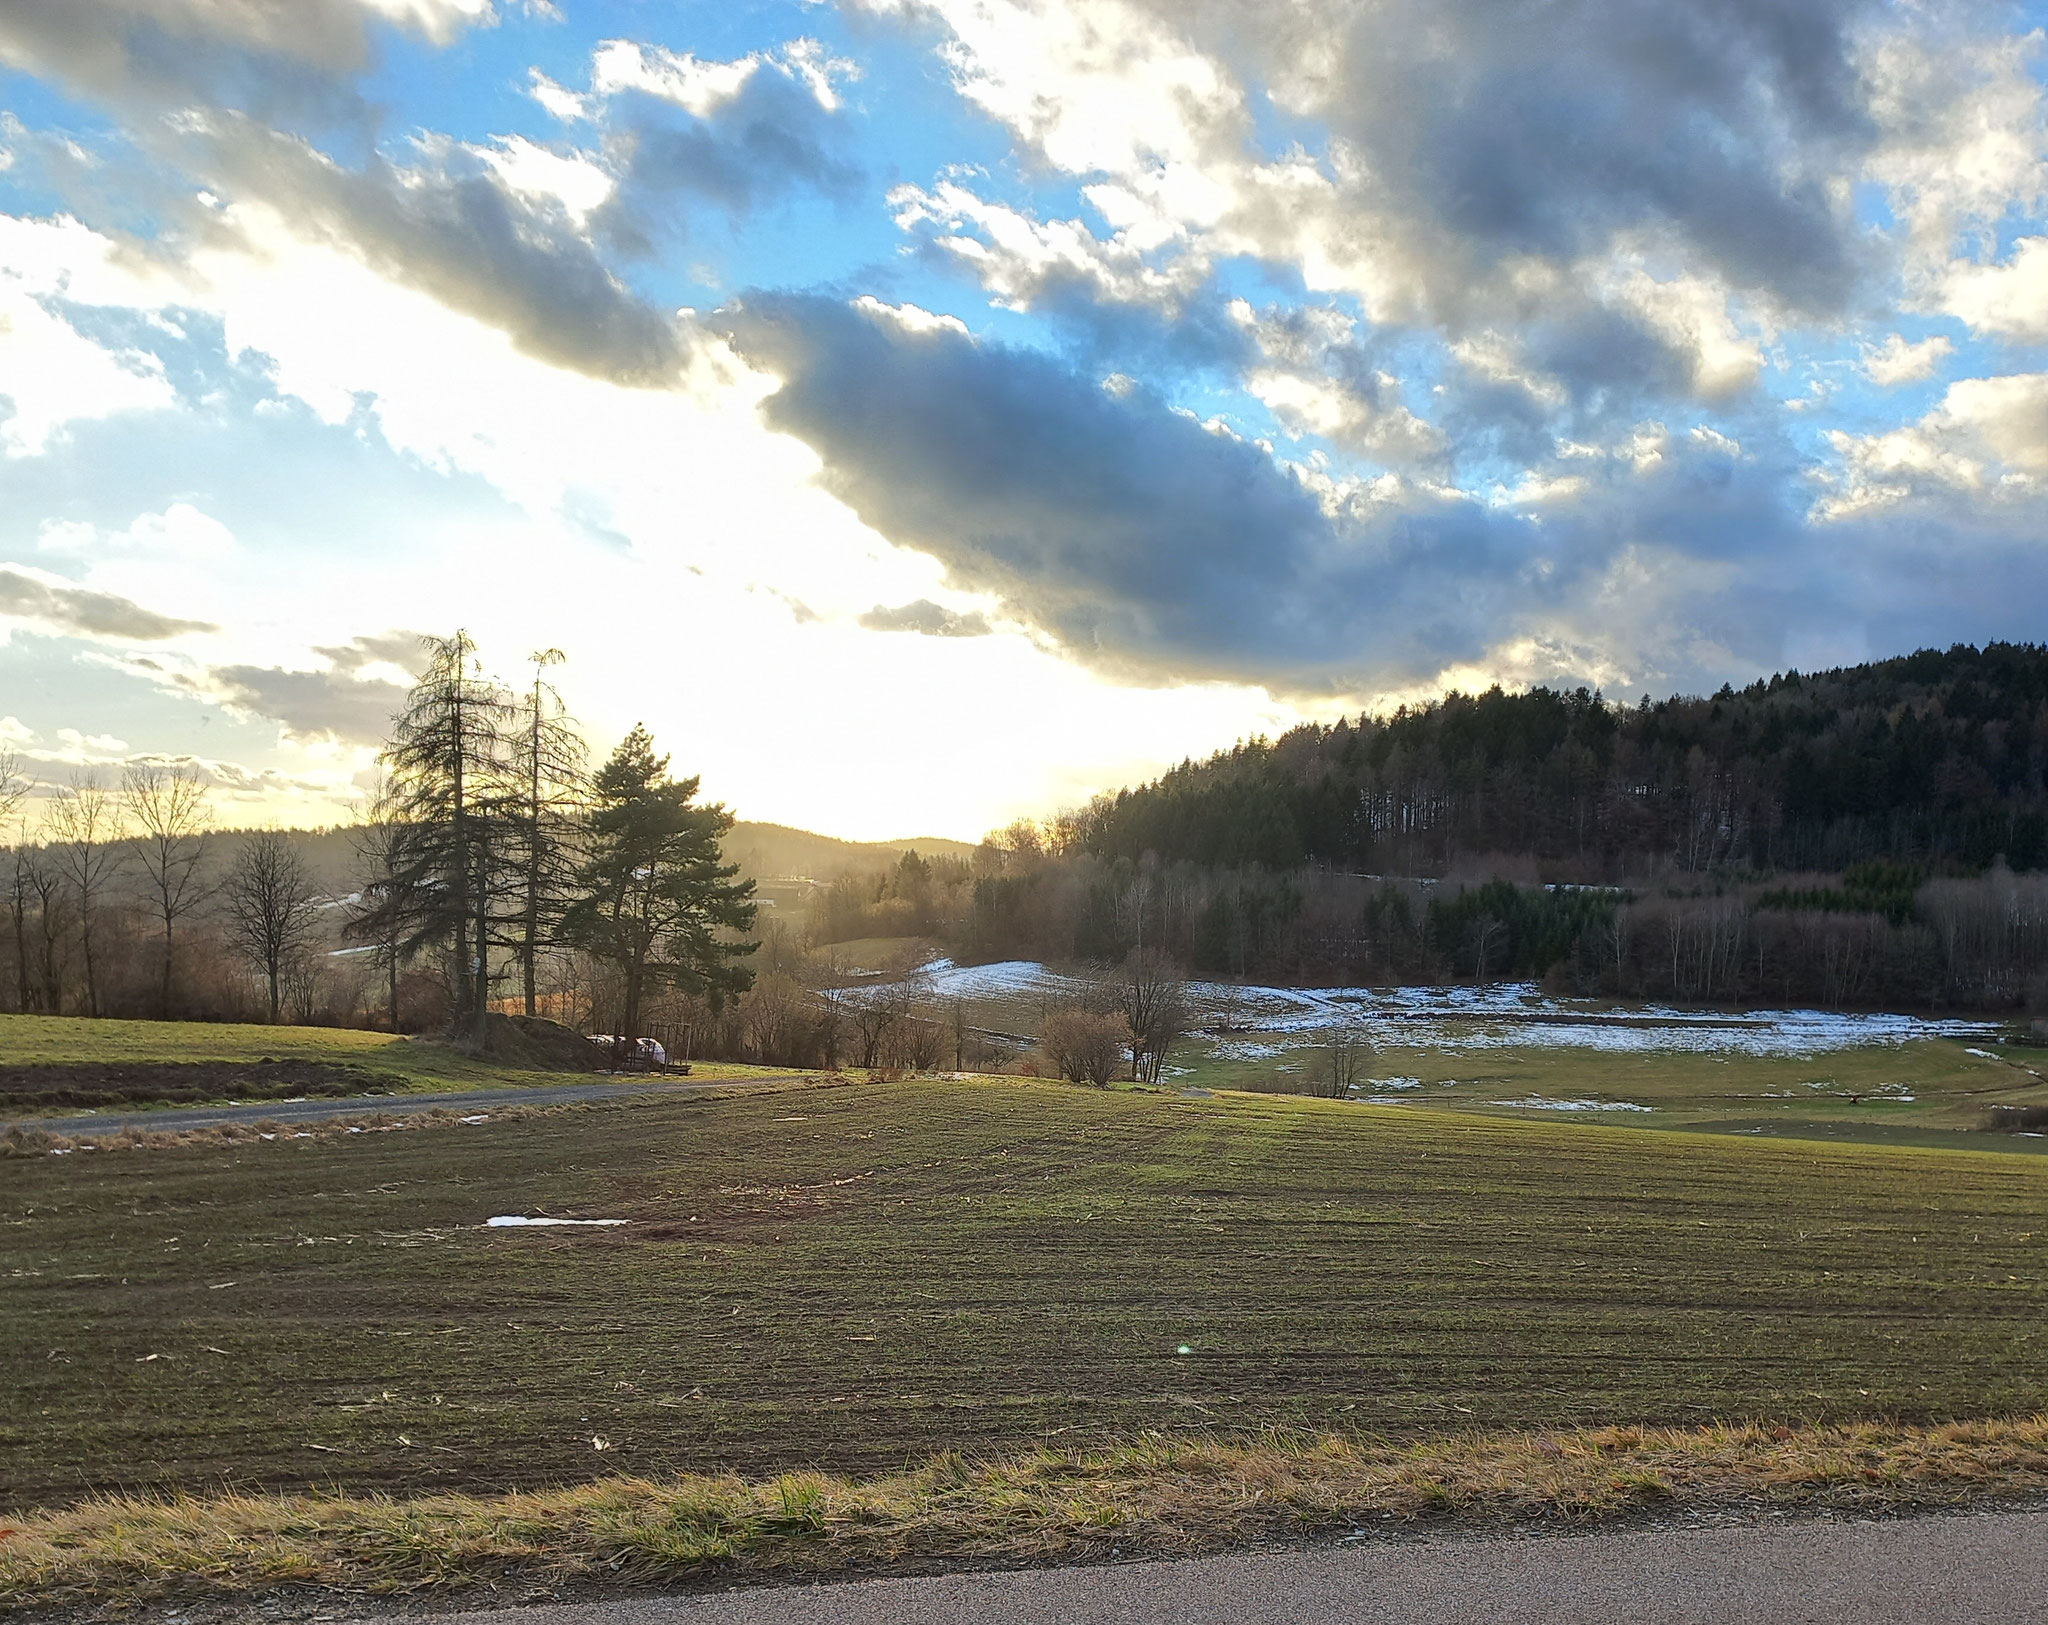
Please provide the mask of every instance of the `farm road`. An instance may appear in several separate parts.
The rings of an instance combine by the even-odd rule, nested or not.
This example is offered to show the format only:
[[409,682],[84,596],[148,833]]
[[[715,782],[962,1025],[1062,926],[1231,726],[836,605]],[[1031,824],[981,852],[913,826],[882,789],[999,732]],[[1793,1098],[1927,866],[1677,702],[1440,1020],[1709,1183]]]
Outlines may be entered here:
[[89,1114],[0,1120],[0,1130],[15,1125],[69,1136],[111,1134],[130,1126],[156,1133],[269,1120],[288,1126],[374,1113],[399,1116],[438,1108],[474,1112],[502,1106],[541,1106],[660,1094],[688,1095],[760,1084],[790,1086],[794,1078],[770,1077],[663,1081],[650,1078],[629,1082],[541,1085],[428,1094],[393,1094],[278,1101],[127,1112],[112,1108]]
[[439,1616],[437,1625],[1002,1625],[1682,1625],[1949,1625],[1960,1621],[2048,1622],[2041,1567],[2048,1550],[2048,1512],[2011,1512],[1863,1522],[1808,1521],[1570,1536],[1365,1542],[1338,1548],[1035,1571],[947,1575],[578,1605],[525,1606],[511,1611]]

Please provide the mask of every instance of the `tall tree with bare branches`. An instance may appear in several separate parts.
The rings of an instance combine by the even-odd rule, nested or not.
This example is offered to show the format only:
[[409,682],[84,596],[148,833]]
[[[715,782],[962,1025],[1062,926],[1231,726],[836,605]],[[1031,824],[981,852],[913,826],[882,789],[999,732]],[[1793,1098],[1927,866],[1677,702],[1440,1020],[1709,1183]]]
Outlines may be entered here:
[[277,831],[265,831],[251,838],[241,850],[223,888],[229,937],[236,949],[267,983],[270,1022],[275,1023],[280,1015],[283,981],[294,960],[310,947],[317,921],[317,895],[295,844]]
[[17,814],[32,785],[17,751],[0,751],[0,831],[12,834],[9,854],[14,875],[10,876],[6,893],[16,951],[17,989],[17,1009],[26,1013],[30,1008],[30,995],[25,886],[21,872],[21,857],[28,845],[25,821],[17,824]]
[[159,1013],[167,1019],[172,1013],[176,964],[177,928],[180,921],[203,906],[211,892],[202,867],[211,826],[207,786],[192,764],[134,763],[123,771],[122,800],[150,911],[162,929]]
[[46,826],[58,865],[68,881],[78,908],[88,1016],[100,1015],[98,929],[105,894],[121,873],[127,853],[123,841],[121,802],[92,771],[77,772],[54,803]]
[[557,691],[545,678],[545,671],[565,658],[553,648],[532,654],[533,680],[520,703],[513,745],[518,783],[510,821],[511,857],[518,874],[519,894],[506,922],[506,936],[521,973],[525,1014],[536,1014],[538,960],[555,942],[575,881],[577,821],[583,797],[586,749]]
[[406,869],[410,829],[388,777],[380,772],[373,788],[356,809],[350,837],[356,858],[358,892],[345,931],[350,937],[368,941],[386,978],[389,1022],[392,1032],[399,1031],[399,982],[401,969],[408,956],[405,946],[406,920],[401,911],[388,907],[393,880]]

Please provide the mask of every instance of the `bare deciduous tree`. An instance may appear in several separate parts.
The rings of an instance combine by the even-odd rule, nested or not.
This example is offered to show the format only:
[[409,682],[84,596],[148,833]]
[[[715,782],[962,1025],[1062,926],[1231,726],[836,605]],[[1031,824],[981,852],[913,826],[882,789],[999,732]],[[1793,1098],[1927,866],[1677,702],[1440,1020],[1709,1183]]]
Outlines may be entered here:
[[316,917],[316,896],[295,846],[274,830],[256,835],[243,847],[224,887],[229,938],[248,963],[267,981],[271,1022],[278,1021],[285,980],[295,960],[303,956],[312,939]]
[[1039,1045],[1061,1076],[1069,1081],[1106,1085],[1121,1071],[1131,1035],[1122,1013],[1073,1007],[1054,1011],[1043,1021]]
[[1179,966],[1161,950],[1141,948],[1130,953],[1112,985],[1128,1030],[1134,1081],[1156,1084],[1170,1049],[1186,1032],[1189,1015],[1186,983]]
[[1375,1051],[1373,1043],[1362,1029],[1352,1026],[1341,1026],[1327,1031],[1314,1055],[1306,1082],[1306,1093],[1339,1100],[1348,1098],[1354,1086],[1363,1081]]
[[202,868],[211,823],[206,786],[192,766],[137,763],[124,769],[122,798],[151,914],[163,927],[159,1012],[167,1020],[172,1013],[178,922],[202,906],[211,892]]
[[60,792],[45,826],[53,844],[56,859],[69,885],[78,909],[88,1016],[100,1014],[97,942],[97,924],[105,893],[119,875],[124,859],[121,804],[93,772],[75,773],[69,786]]
[[[21,872],[21,857],[27,846],[25,825],[13,828],[14,874],[6,891],[16,951],[18,994],[17,1009],[26,1012],[30,1007],[29,969],[27,943],[26,893]],[[18,808],[32,786],[18,753],[0,750],[0,831],[13,827]]]
[[358,890],[348,923],[349,935],[369,938],[378,968],[384,971],[389,1024],[394,1033],[400,1030],[400,972],[407,958],[405,921],[401,912],[388,906],[395,877],[405,874],[411,829],[388,777],[380,771],[372,789],[356,808],[350,836],[357,859]]

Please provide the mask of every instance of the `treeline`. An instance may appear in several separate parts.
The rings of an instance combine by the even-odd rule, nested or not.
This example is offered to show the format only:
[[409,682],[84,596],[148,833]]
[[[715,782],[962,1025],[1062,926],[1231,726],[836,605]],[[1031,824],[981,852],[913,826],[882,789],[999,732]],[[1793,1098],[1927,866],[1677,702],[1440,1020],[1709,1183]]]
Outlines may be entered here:
[[1030,828],[994,835],[970,862],[905,856],[891,875],[840,880],[813,916],[817,943],[914,931],[965,960],[1027,959],[1114,964],[1138,949],[1159,950],[1202,976],[1308,985],[1373,985],[1534,980],[1559,993],[1704,1002],[2048,1011],[2048,875],[2016,873],[1999,864],[1976,876],[1936,875],[1928,866],[1873,860],[1837,874],[1675,876],[1633,888],[1538,884],[1500,879],[1380,879],[1317,866],[1281,871],[1107,858],[1055,845]]
[[691,1000],[715,1010],[751,985],[752,885],[722,860],[721,842],[734,823],[724,806],[697,804],[698,779],[674,779],[645,729],[636,725],[595,773],[585,773],[586,746],[546,671],[562,657],[554,650],[535,655],[531,680],[516,691],[486,675],[466,634],[425,641],[425,665],[379,757],[386,777],[358,832],[361,881],[344,933],[367,948],[386,975],[392,1020],[399,1019],[401,972],[419,964],[440,975],[453,1036],[490,1046],[492,1014],[515,1004],[524,1016],[566,1015],[578,1026],[637,1038],[657,1013],[668,1032],[695,1019]]
[[636,727],[597,771],[547,672],[559,655],[536,656],[531,680],[516,691],[486,675],[466,634],[424,641],[425,666],[381,754],[382,780],[348,832],[347,881],[317,876],[302,832],[215,833],[204,777],[193,763],[130,763],[115,786],[83,771],[64,786],[32,786],[14,758],[0,758],[0,827],[39,803],[47,810],[32,832],[23,824],[0,873],[8,926],[0,942],[0,1003],[33,1013],[377,1025],[486,1043],[493,1015],[555,1016],[586,1031],[638,1035],[657,1022],[679,1048],[751,986],[751,888],[720,855],[732,814],[697,802],[698,780],[673,778],[645,730]]
[[[34,1014],[217,1020],[289,1019],[308,1024],[353,1025],[363,1021],[376,993],[368,967],[341,949],[345,904],[309,863],[308,839],[296,833],[214,829],[207,784],[191,763],[131,762],[111,784],[84,770],[62,785],[34,785],[15,756],[0,756],[0,822],[14,837],[0,858],[0,1008]],[[408,1005],[418,1006],[422,990],[408,981]],[[31,829],[25,815],[38,805],[43,814]]]
[[2048,864],[2048,647],[1995,644],[1957,647],[1815,674],[1789,672],[1708,697],[1615,704],[1590,691],[1460,694],[1388,715],[1299,728],[1176,768],[1151,784],[1103,797],[1058,827],[1058,840],[1101,857],[1284,871],[1314,864],[1367,873],[1442,876],[1485,856],[1521,856],[1540,863],[1544,880],[1625,883],[1677,872],[1839,870],[1879,858],[1978,873],[2000,858],[2016,872]]

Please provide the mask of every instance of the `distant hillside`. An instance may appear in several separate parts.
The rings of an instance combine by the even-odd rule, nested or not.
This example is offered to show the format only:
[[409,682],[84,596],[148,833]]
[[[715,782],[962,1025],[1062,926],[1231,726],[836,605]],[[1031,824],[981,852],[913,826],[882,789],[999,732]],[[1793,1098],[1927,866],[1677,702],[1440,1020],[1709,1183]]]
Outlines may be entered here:
[[[891,868],[911,849],[926,857],[971,855],[975,849],[971,844],[928,836],[869,843],[853,842],[775,824],[740,821],[725,841],[726,859],[739,864],[744,875],[759,880],[799,877],[827,882],[844,873],[873,874]],[[355,857],[349,829],[288,831],[320,888],[337,896],[354,890]],[[215,840],[210,858],[223,874],[250,832],[228,830]]]
[[1285,869],[1312,862],[1367,873],[1441,874],[1474,857],[1514,855],[1533,861],[1548,879],[1618,879],[1668,868],[1839,869],[1870,859],[1894,859],[1976,871],[2002,855],[2015,870],[2048,864],[2048,648],[1997,644],[1936,651],[1814,674],[1789,672],[1708,697],[1614,704],[1589,691],[1461,694],[1383,717],[1304,727],[1176,768],[1153,783],[1097,800],[1082,822],[1081,846],[1101,856]]
[[879,842],[853,842],[776,824],[739,821],[725,842],[727,860],[739,863],[744,874],[756,878],[802,877],[825,881],[844,873],[872,873],[894,866],[905,851],[915,851],[923,857],[970,857],[975,850],[974,844],[934,837],[915,837]]

